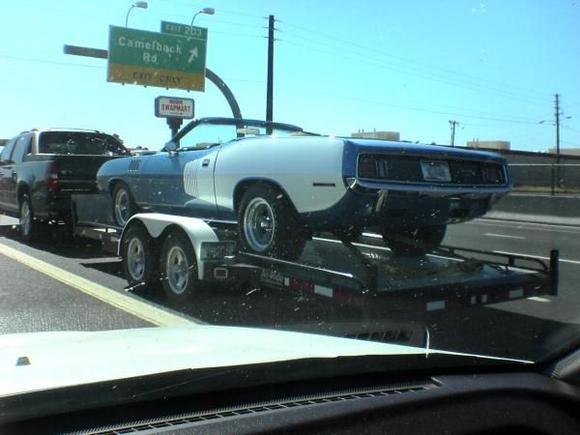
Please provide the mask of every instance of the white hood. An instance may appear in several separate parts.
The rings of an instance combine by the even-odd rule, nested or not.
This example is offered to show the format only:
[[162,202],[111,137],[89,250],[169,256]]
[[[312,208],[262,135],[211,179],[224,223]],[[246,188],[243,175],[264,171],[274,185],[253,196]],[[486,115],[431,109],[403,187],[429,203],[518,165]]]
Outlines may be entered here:
[[0,397],[9,395],[112,380],[186,369],[210,368],[254,364],[311,358],[334,358],[342,356],[377,355],[425,354],[425,349],[367,341],[300,333],[261,329],[215,326],[203,326],[189,327],[166,327],[94,332],[48,332],[19,334],[0,336]]

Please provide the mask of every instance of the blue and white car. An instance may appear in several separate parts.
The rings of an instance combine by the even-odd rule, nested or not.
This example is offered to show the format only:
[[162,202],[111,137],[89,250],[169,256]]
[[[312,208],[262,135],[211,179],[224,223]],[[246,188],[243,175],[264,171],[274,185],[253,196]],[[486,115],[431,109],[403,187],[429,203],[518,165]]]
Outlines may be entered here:
[[114,219],[121,227],[137,211],[152,211],[192,216],[239,225],[240,240],[245,249],[259,254],[297,256],[313,232],[330,232],[353,239],[365,231],[379,232],[392,251],[400,253],[423,253],[437,247],[443,239],[447,224],[465,221],[485,214],[496,201],[512,189],[506,161],[497,154],[442,146],[314,135],[292,125],[260,121],[224,118],[205,118],[189,122],[160,153],[112,160],[105,163],[97,173],[99,189],[112,197]]

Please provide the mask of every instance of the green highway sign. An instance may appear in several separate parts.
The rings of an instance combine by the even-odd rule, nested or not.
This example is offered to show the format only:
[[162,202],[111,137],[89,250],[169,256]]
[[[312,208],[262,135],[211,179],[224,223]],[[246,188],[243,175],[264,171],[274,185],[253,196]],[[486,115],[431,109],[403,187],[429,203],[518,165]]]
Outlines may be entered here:
[[108,81],[170,88],[204,91],[205,87],[205,69],[206,47],[205,40],[193,37],[187,37],[176,34],[151,32],[121,27],[111,26],[110,31],[108,62]]

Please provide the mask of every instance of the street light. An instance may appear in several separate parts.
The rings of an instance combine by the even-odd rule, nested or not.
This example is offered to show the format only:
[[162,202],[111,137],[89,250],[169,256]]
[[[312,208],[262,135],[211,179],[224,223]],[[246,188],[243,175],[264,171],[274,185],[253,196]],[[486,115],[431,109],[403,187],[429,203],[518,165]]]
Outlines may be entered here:
[[148,3],[145,1],[136,1],[135,3],[131,5],[131,6],[127,12],[125,24],[125,27],[129,26],[128,25],[128,21],[130,13],[133,8],[137,8],[146,9],[148,8]]
[[204,8],[202,9],[193,15],[191,22],[191,26],[193,26],[194,21],[197,15],[201,14],[214,15],[215,13],[215,9],[213,8]]

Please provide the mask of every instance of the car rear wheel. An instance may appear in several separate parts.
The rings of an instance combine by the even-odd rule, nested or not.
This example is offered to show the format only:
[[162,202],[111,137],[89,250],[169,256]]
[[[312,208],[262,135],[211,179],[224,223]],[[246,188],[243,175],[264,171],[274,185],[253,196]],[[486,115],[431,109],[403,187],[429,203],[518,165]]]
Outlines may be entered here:
[[131,216],[137,212],[137,207],[126,184],[122,183],[119,183],[115,185],[113,192],[113,216],[117,226],[124,227]]
[[122,242],[121,249],[121,253],[123,260],[123,267],[125,276],[130,286],[135,288],[138,292],[143,292],[151,290],[157,286],[159,282],[159,277],[158,266],[155,260],[157,251],[154,242],[146,230],[142,226],[134,225],[127,229]]
[[299,219],[289,201],[279,190],[267,184],[260,183],[252,186],[246,190],[242,197],[238,213],[239,231],[242,248],[250,252],[262,255],[274,256],[292,260],[301,255],[307,239],[306,233],[300,224]]
[[35,222],[35,218],[34,213],[29,195],[25,193],[22,196],[20,203],[19,218],[20,222],[19,229],[20,235],[22,240],[26,242],[31,242],[35,238],[37,231],[37,223]]
[[189,298],[193,295],[194,291],[200,284],[198,277],[198,269],[197,260],[192,246],[188,238],[183,232],[173,231],[167,235],[162,245],[160,260],[160,267],[164,292],[169,299],[176,301],[185,300]]
[[382,235],[385,243],[396,255],[423,255],[439,247],[445,235],[446,229],[446,225],[438,225],[436,226],[429,226],[410,228],[405,228],[401,230],[394,230],[390,229],[384,230]]

